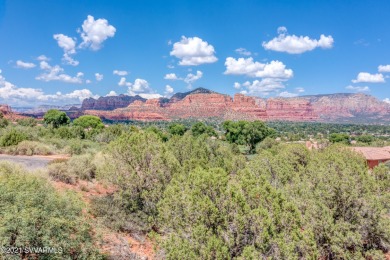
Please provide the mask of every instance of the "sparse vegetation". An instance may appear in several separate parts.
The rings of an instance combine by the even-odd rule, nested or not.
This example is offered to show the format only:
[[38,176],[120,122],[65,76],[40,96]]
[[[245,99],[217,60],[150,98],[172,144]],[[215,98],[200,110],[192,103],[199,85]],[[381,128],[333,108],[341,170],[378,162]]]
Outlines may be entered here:
[[[18,230],[33,230],[32,223],[42,223],[42,218],[50,226],[54,217],[60,214],[65,226],[55,236],[63,237],[51,242],[65,247],[64,257],[88,258],[101,256],[91,245],[97,242],[90,227],[97,223],[112,231],[143,237],[152,237],[156,245],[156,254],[163,259],[329,259],[377,259],[390,250],[390,222],[388,217],[390,196],[390,169],[385,163],[369,171],[363,158],[347,149],[352,139],[363,145],[376,144],[380,139],[368,130],[356,136],[349,131],[320,135],[316,140],[325,144],[321,149],[309,151],[300,141],[316,138],[307,131],[287,132],[275,130],[263,122],[227,121],[221,125],[199,122],[192,124],[184,122],[130,125],[116,124],[102,128],[75,124],[52,126],[11,125],[0,130],[1,152],[23,155],[70,154],[70,158],[58,159],[47,165],[47,176],[57,184],[65,183],[82,193],[90,194],[87,205],[83,205],[78,197],[54,190],[47,180],[34,174],[27,175],[19,168],[6,164],[0,166],[0,210],[11,203],[8,193],[13,186],[12,197],[31,196],[30,204],[19,204],[38,215],[25,216],[31,225],[20,226]],[[11,230],[11,223],[3,216],[11,214],[11,208],[4,211],[0,211],[0,219],[6,219],[0,223],[0,239],[3,230]],[[102,183],[111,191],[97,196],[91,184]],[[42,209],[38,204],[39,198],[47,198],[51,212]],[[50,239],[35,234],[32,243],[49,243]],[[93,224],[85,214],[93,215]],[[77,230],[70,236],[71,225]],[[27,178],[24,185],[19,184],[22,178]],[[64,199],[69,201],[66,207],[62,204]],[[80,210],[86,207],[84,215]]]
[[[43,247],[52,248],[57,253],[40,253],[40,259],[61,259],[103,259],[103,256],[95,249],[92,233],[92,227],[82,212],[84,206],[75,194],[67,193],[61,193],[55,190],[44,178],[26,173],[21,168],[5,163],[0,163],[0,243],[3,247],[34,248]],[[27,253],[23,249],[23,252],[13,255],[19,259],[28,259],[36,254]],[[9,259],[10,255],[6,255],[6,252],[0,251],[0,258]]]

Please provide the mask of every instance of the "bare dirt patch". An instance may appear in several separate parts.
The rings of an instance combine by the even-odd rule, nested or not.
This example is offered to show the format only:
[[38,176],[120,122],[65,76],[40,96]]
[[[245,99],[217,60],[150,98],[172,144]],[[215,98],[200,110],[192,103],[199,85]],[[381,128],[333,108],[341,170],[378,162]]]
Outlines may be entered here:
[[[102,236],[102,241],[99,246],[102,252],[110,256],[110,259],[155,259],[154,248],[152,241],[145,237],[133,237],[129,234],[126,233],[116,232],[105,227],[99,227],[99,232]],[[60,182],[52,181],[53,186],[58,190],[64,191],[71,190],[80,194],[84,202],[89,205],[93,197],[100,197],[112,194],[116,191],[115,187],[104,185],[96,181],[92,182],[80,180],[75,185]],[[91,219],[95,219],[96,218],[85,210],[84,213],[90,215]]]

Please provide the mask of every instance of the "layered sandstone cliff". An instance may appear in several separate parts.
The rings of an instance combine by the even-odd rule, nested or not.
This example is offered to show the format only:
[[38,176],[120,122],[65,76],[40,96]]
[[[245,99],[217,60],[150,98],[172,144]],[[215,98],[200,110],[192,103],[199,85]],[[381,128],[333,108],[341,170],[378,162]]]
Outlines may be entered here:
[[266,109],[269,120],[279,120],[298,121],[317,120],[319,114],[314,112],[313,104],[306,100],[299,98],[269,98],[266,103]]

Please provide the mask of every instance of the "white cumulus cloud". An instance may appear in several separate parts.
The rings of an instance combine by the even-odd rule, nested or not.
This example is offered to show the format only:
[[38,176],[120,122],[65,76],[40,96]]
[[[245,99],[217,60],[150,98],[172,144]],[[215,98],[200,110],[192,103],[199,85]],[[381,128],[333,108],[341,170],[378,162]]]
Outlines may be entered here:
[[380,72],[384,72],[385,73],[390,72],[390,65],[379,65],[378,67],[378,71]]
[[328,49],[333,47],[334,40],[331,35],[327,36],[321,34],[319,39],[312,39],[307,36],[287,35],[287,27],[278,27],[278,33],[279,35],[268,42],[263,42],[262,45],[266,50],[271,50],[281,52],[286,52],[290,54],[300,54],[318,48]]
[[126,78],[122,77],[118,83],[119,86],[124,86],[128,88],[128,89],[127,93],[132,96],[137,95],[139,95],[144,98],[148,99],[153,98],[158,98],[163,96],[157,93],[151,88],[149,83],[147,80],[138,78],[133,82],[128,82]]
[[218,60],[215,55],[215,51],[213,46],[209,44],[205,41],[198,37],[188,37],[182,36],[180,42],[173,43],[173,48],[170,55],[180,59],[179,65],[186,66],[195,66],[203,64],[212,63],[216,62]]
[[72,54],[76,53],[75,46],[76,48],[76,40],[70,37],[63,34],[57,34],[53,35],[53,37],[57,42],[59,47],[63,49],[65,53]]
[[362,83],[360,82],[367,83],[381,83],[385,82],[385,80],[382,74],[378,73],[379,74],[372,74],[365,72],[360,72],[357,77],[357,78],[351,81],[354,83]]
[[[63,49],[64,53],[62,60],[64,63],[69,65],[76,66],[80,63],[79,62],[75,60],[70,56],[76,54],[76,40],[70,37],[63,34],[56,34],[52,36],[57,42],[58,46]],[[41,59],[44,61],[47,59]],[[41,57],[42,55],[39,57],[43,58],[45,57]]]
[[152,99],[164,97],[160,94],[156,93],[142,93],[138,95],[141,96],[143,98],[148,99]]
[[88,15],[86,20],[82,23],[82,30],[79,30],[79,32],[83,41],[80,45],[80,47],[85,48],[90,48],[95,51],[101,48],[104,41],[110,37],[114,37],[116,30],[115,26],[110,25],[106,19],[99,19],[95,20],[93,16]]
[[118,95],[115,91],[111,91],[105,96],[117,96]]
[[114,75],[123,76],[129,75],[128,74],[128,72],[126,71],[114,70],[113,73]]
[[367,86],[354,86],[350,85],[345,88],[348,90],[350,90],[358,92],[366,92],[370,91],[370,88]]
[[103,76],[104,78],[103,74],[97,73],[95,73],[95,77],[97,81],[99,81],[103,80]]
[[264,64],[259,62],[254,62],[252,57],[246,58],[240,58],[236,59],[231,57],[227,57],[225,62],[226,70],[223,74],[230,75],[245,75],[250,77],[269,78],[267,77],[276,78],[283,78],[287,79],[293,77],[293,71],[290,69],[286,69],[286,66],[282,62],[278,61],[272,61],[269,63]]
[[193,83],[201,78],[202,78],[203,74],[202,72],[198,70],[196,73],[196,74],[189,73],[184,79],[184,83],[185,81],[189,86],[190,87],[191,87]]
[[26,69],[28,69],[36,67],[36,65],[34,63],[24,62],[20,60],[17,60],[16,63],[16,67]]
[[119,86],[124,86],[131,87],[132,83],[131,82],[127,82],[126,78],[125,77],[121,77],[120,81],[118,83]]
[[296,89],[295,87],[296,92],[301,93],[305,92],[305,89],[301,87],[297,87]]
[[157,93],[151,88],[147,80],[137,78],[134,82],[129,88],[128,86],[128,94],[134,96],[132,95],[137,95],[137,94],[144,98],[148,99],[155,98],[159,98],[163,96]]
[[41,61],[40,64],[40,68],[45,71],[45,72],[36,77],[35,79],[48,82],[51,81],[60,81],[68,83],[73,83],[80,84],[84,81],[82,79],[83,73],[79,72],[76,77],[73,77],[63,73],[64,69],[57,65],[53,66],[49,65],[46,61]]
[[79,65],[79,61],[75,60],[69,55],[66,53],[65,52],[62,59],[63,63],[70,65],[75,66]]
[[80,102],[86,98],[92,97],[96,98],[99,96],[93,94],[90,90],[87,89],[75,90],[69,93],[64,93],[58,92],[54,94],[45,94],[42,89],[30,88],[20,88],[9,82],[0,74],[0,103],[4,102],[11,105],[29,105],[34,104],[49,103],[58,104],[59,102],[68,103]]
[[164,79],[171,80],[178,80],[182,79],[180,78],[174,73],[168,73],[170,74],[166,74],[164,77]]
[[390,99],[389,98],[385,98],[383,101],[389,104],[390,104]]
[[172,94],[174,91],[173,87],[169,86],[171,85],[166,85],[165,88],[165,93],[168,94]]
[[258,96],[258,95],[265,96],[278,91],[285,88],[284,83],[283,85],[283,80],[275,78],[265,78],[261,80],[255,80],[252,82],[247,81],[239,85],[244,89],[240,92],[240,93],[253,95]]
[[51,59],[49,58],[48,57],[44,55],[41,55],[36,58],[38,61],[48,61]]

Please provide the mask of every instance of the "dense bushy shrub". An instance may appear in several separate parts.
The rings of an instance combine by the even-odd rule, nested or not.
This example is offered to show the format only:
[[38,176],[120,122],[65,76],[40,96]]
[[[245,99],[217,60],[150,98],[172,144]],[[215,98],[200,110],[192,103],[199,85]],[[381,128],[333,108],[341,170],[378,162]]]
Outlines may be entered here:
[[256,178],[251,172],[243,170],[236,175],[230,175],[220,168],[215,168],[208,170],[199,169],[176,176],[167,188],[163,199],[159,204],[160,222],[167,236],[162,243],[166,259],[230,259],[245,256],[245,259],[286,259],[313,258],[317,255],[312,230],[302,230],[303,224],[301,214],[294,204],[288,201],[281,192],[272,187],[264,178]]
[[370,135],[363,135],[359,136],[355,139],[359,142],[365,143],[367,144],[371,144],[375,140],[374,136]]
[[58,181],[69,184],[76,184],[78,180],[78,177],[74,174],[68,170],[68,166],[66,162],[61,162],[57,163],[53,163],[49,165],[48,166],[47,170],[48,174],[54,181]]
[[305,230],[312,230],[319,254],[325,258],[346,259],[354,259],[366,257],[368,253],[373,255],[376,250],[386,251],[390,249],[390,221],[386,214],[389,199],[388,192],[383,192],[383,188],[390,185],[383,184],[386,178],[378,176],[386,176],[383,171],[376,170],[374,175],[369,174],[363,158],[342,146],[335,146],[322,150],[309,153],[304,147],[283,145],[277,154],[263,153],[249,164],[249,168],[257,177],[266,176],[273,186],[283,191],[297,206],[303,216],[303,226]]
[[67,125],[70,123],[70,119],[66,114],[65,112],[53,109],[49,109],[45,114],[43,118],[45,123],[48,125],[52,126],[53,128],[57,128],[62,125]]
[[16,145],[21,142],[28,139],[27,135],[23,132],[20,131],[13,128],[3,133],[3,134],[0,138],[0,146],[5,147],[13,145]]
[[159,136],[162,141],[166,142],[168,140],[168,136],[167,133],[158,128],[154,126],[151,126],[147,128],[146,127],[145,131],[154,133],[158,136]]
[[181,136],[184,135],[184,134],[187,130],[186,126],[182,124],[177,123],[173,123],[168,126],[169,133],[172,135],[177,135]]
[[67,171],[73,175],[77,176],[79,179],[86,180],[90,181],[95,178],[96,172],[96,167],[94,163],[93,162],[94,157],[90,154],[84,154],[77,156],[73,156],[66,162],[67,166]]
[[110,125],[110,126],[103,129],[103,131],[95,136],[95,140],[98,142],[108,143],[114,140],[120,136],[125,130],[124,126],[120,124],[116,124],[114,125]]
[[[49,247],[58,250],[56,254],[45,253],[39,254],[39,259],[102,259],[95,247],[95,242],[92,236],[92,229],[82,211],[84,206],[80,199],[74,195],[69,193],[63,194],[58,192],[44,179],[25,172],[19,168],[10,164],[0,163],[0,244],[4,247]],[[22,253],[15,256],[19,259],[37,259],[35,254],[24,254]],[[10,255],[4,255],[0,250],[0,258],[9,259]]]
[[64,183],[75,184],[79,179],[84,180],[91,181],[95,178],[96,172],[96,167],[93,161],[94,160],[94,156],[90,154],[85,154],[81,155],[77,155],[73,156],[69,159],[64,159],[58,160],[49,164],[48,169],[48,173],[50,177],[54,180],[64,182]]
[[98,170],[99,177],[109,180],[121,190],[117,194],[121,203],[121,207],[126,211],[130,219],[134,220],[136,226],[140,226],[148,224],[148,230],[156,223],[157,210],[156,205],[161,198],[166,186],[174,174],[178,169],[179,165],[176,159],[157,135],[148,131],[144,133],[139,133],[125,134],[109,144],[106,154],[106,164],[102,165]]
[[333,143],[340,143],[349,144],[350,142],[350,136],[346,134],[340,133],[331,133],[329,137],[329,141]]
[[256,144],[262,141],[268,136],[273,136],[275,133],[275,131],[267,126],[264,122],[260,121],[255,121],[251,122],[247,121],[232,121],[228,120],[223,123],[223,127],[225,131],[225,137],[228,142],[233,143],[240,145],[246,145],[248,148],[250,153],[254,153]]
[[86,136],[86,134],[83,128],[79,126],[61,126],[57,128],[52,130],[54,136],[63,139],[84,139]]
[[100,129],[104,128],[104,125],[99,117],[91,115],[84,115],[77,118],[73,121],[73,123],[75,126],[79,126],[85,129],[89,129],[87,128],[94,129]]
[[183,135],[185,136],[173,136],[167,143],[169,148],[181,165],[183,171],[187,172],[199,167],[206,169],[217,167],[221,167],[230,173],[234,173],[245,166],[245,158],[236,154],[232,151],[232,147],[228,144],[218,140],[214,140],[205,135],[197,137],[192,136],[189,132]]
[[191,127],[191,131],[193,135],[197,137],[198,136],[202,135],[203,134],[207,134],[205,135],[217,137],[218,136],[215,130],[212,126],[208,126],[202,122],[197,122]]

